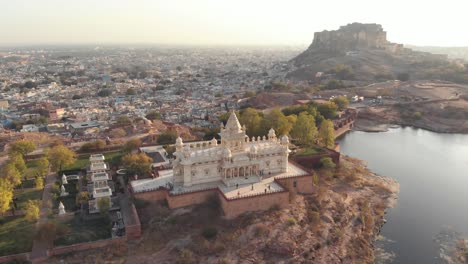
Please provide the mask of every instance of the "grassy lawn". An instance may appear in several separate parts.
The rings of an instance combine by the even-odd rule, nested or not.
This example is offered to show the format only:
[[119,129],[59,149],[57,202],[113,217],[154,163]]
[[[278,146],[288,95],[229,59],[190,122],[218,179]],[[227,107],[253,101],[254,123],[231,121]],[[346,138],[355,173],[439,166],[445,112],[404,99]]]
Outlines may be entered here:
[[79,155],[76,160],[74,164],[71,166],[63,168],[63,170],[80,170],[84,168],[89,165],[89,154],[84,154],[86,155]]
[[105,153],[104,155],[106,159],[106,160],[110,165],[114,165],[119,164],[121,159],[126,153],[123,151],[115,151],[117,152],[113,152]]
[[17,201],[18,209],[25,209],[26,202],[29,200],[41,200],[42,198],[42,190],[32,189],[25,189],[21,190],[17,189],[19,190],[15,190],[14,195],[15,198],[18,198],[18,203]]
[[35,178],[36,176],[37,166],[38,160],[29,160],[31,161],[27,161],[26,164],[27,168],[24,175],[25,175],[25,178]]
[[[84,154],[78,156],[74,164],[71,166],[64,168],[64,170],[80,170],[84,168],[89,165],[89,160],[90,154]],[[107,162],[112,165],[117,164],[120,162],[121,157],[125,155],[125,152],[121,151],[116,151],[114,152],[104,153],[105,159],[106,157],[106,162]]]
[[322,154],[326,153],[323,149],[317,146],[307,146],[297,151],[297,156],[306,156],[313,155]]
[[77,188],[77,182],[78,181],[74,180],[73,181],[69,181],[68,184],[65,184],[65,189],[69,194],[68,196],[60,197],[58,197],[56,201],[54,203],[54,208],[58,208],[59,201],[60,202],[62,202],[64,206],[66,211],[69,212],[77,210],[78,208],[76,205],[76,196],[78,191]]
[[0,218],[0,256],[14,254],[22,253],[31,251],[32,247],[33,237],[35,233],[35,224],[26,221],[23,216]]
[[83,220],[78,217],[75,217],[62,223],[70,229],[70,233],[67,234],[62,237],[57,238],[54,242],[55,246],[71,245],[71,244],[87,242],[104,239],[111,238],[111,225],[110,221],[108,217],[104,217],[96,219],[90,220]]

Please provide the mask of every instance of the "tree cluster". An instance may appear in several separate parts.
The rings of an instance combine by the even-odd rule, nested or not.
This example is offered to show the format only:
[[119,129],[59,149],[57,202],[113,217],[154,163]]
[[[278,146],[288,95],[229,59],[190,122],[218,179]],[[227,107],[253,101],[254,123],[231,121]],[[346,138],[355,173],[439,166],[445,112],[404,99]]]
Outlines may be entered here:
[[[280,110],[277,108],[272,110],[268,113],[264,113],[252,108],[247,108],[236,113],[240,123],[246,127],[246,134],[250,137],[255,137],[267,135],[270,128],[274,129],[277,136],[288,135],[297,143],[303,145],[310,145],[319,142],[325,142],[321,145],[327,146],[331,145],[332,140],[334,146],[334,137],[333,122],[324,118],[330,118],[336,116],[337,107],[332,101],[329,104],[321,105],[310,104],[290,107]],[[229,113],[221,115],[219,120],[227,120]],[[329,131],[330,123],[333,134]],[[319,133],[319,128],[324,131]]]

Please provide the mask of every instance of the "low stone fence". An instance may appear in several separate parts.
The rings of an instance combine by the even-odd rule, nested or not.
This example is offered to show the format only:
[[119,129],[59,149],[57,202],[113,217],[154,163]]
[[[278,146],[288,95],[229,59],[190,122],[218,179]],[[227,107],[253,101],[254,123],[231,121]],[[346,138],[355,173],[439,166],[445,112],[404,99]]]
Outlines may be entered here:
[[167,201],[170,209],[180,208],[183,207],[203,203],[207,201],[209,197],[215,193],[219,192],[219,188],[211,188],[209,189],[196,191],[179,194],[170,194],[170,192],[167,196]]
[[16,254],[12,255],[0,256],[0,263],[9,263],[15,261],[29,261],[30,259],[30,253],[28,252],[29,253],[24,253]]
[[65,246],[55,247],[47,251],[47,255],[48,257],[65,254],[67,253],[83,251],[93,249],[101,248],[113,245],[121,244],[126,246],[127,237],[119,237],[115,238],[95,241],[91,242],[81,243],[68,246]]
[[263,210],[268,210],[274,206],[278,206],[282,208],[286,207],[289,203],[289,192],[285,190],[283,191],[272,192],[264,194],[255,195],[229,200],[220,192],[220,196],[221,206],[223,210],[225,218],[230,219],[234,218],[246,212],[258,211]]
[[320,160],[325,157],[330,157],[333,161],[335,164],[339,164],[340,158],[340,153],[334,150],[326,148],[323,149],[325,149],[327,153],[323,154],[316,155],[302,156],[296,156],[292,158],[295,162],[303,167],[309,168],[310,169],[320,167],[321,163]]

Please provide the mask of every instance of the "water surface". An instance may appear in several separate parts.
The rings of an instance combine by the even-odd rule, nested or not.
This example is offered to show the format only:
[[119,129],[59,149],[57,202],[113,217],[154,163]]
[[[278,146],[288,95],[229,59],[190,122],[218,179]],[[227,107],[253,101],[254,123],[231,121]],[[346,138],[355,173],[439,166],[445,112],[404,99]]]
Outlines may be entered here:
[[439,252],[438,245],[433,238],[446,226],[450,226],[457,231],[468,234],[468,135],[452,134],[442,134],[408,127],[394,129],[381,133],[371,133],[352,131],[339,140],[342,153],[368,162],[368,166],[374,173],[394,178],[400,183],[400,193],[397,206],[389,210],[386,218],[388,221],[382,229],[382,235],[395,242],[385,244],[385,250],[394,252],[397,256],[392,263],[406,263],[410,264],[425,263],[444,263],[438,258]]

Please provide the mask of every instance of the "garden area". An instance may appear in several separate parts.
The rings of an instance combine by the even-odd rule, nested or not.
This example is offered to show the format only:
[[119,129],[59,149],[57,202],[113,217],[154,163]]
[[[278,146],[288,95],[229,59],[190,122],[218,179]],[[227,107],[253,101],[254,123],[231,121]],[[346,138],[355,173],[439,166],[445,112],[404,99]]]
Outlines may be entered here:
[[[82,154],[77,156],[76,160],[73,165],[64,168],[64,169],[69,170],[79,170],[83,169],[89,165],[89,158],[91,154]],[[113,165],[117,165],[120,163],[121,157],[125,155],[127,153],[121,150],[119,151],[110,152],[106,153],[103,153],[105,157],[107,163],[112,166]]]
[[54,246],[60,246],[71,245],[73,244],[94,241],[98,240],[111,238],[111,231],[112,225],[110,219],[108,215],[104,215],[99,217],[87,220],[80,217],[74,217],[70,219],[64,221],[59,224],[62,225],[68,230],[62,235],[58,237],[54,240]]
[[10,217],[0,218],[0,256],[30,252],[32,248],[33,239],[35,232],[35,224],[27,221],[24,216],[16,216]]
[[297,156],[307,156],[314,155],[325,154],[326,152],[325,150],[318,146],[314,145],[309,145],[311,146],[305,146],[305,147],[298,150],[295,154]]
[[18,200],[16,201],[17,207],[17,209],[22,210],[24,210],[26,204],[28,200],[36,200],[40,201],[42,198],[42,189],[40,190],[33,188],[29,188],[25,189],[16,189],[14,192],[14,197]]

